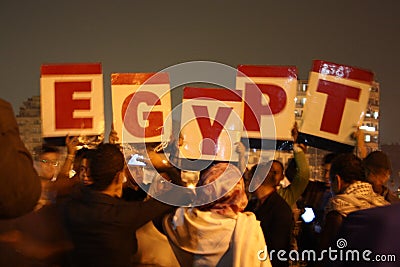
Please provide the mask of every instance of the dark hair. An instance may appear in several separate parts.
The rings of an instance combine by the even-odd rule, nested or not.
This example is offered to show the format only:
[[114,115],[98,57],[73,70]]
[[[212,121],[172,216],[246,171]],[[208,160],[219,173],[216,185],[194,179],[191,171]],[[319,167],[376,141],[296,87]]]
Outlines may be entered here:
[[104,190],[111,184],[114,179],[115,175],[119,172],[123,170],[124,166],[124,157],[118,146],[113,144],[106,143],[98,146],[93,152],[93,153],[89,159],[90,172],[93,183],[90,187],[96,190]]
[[74,170],[78,170],[83,159],[89,159],[93,156],[95,149],[91,149],[84,147],[76,151],[73,164],[73,168]]
[[338,174],[344,182],[351,183],[355,181],[365,181],[365,177],[363,165],[361,159],[351,153],[344,153],[336,156],[331,163],[330,174],[330,178]]
[[89,149],[89,148],[84,147],[76,151],[75,156],[75,158],[87,158],[89,153],[90,152],[94,151],[93,149]]
[[374,151],[368,154],[368,155],[363,161],[364,166],[367,171],[376,174],[387,170],[391,171],[391,163],[388,157],[384,152],[380,151]]
[[60,151],[57,147],[48,145],[46,144],[44,144],[40,146],[34,148],[34,154],[37,159],[41,156],[46,153],[60,153]]
[[322,160],[322,163],[325,164],[330,164],[333,160],[333,159],[340,154],[336,153],[332,153],[334,152],[330,153],[329,153],[324,156]]

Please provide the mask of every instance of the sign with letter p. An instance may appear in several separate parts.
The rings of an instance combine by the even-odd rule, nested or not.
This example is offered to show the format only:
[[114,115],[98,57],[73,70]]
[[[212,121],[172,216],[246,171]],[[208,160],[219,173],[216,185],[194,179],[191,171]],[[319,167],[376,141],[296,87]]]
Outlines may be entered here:
[[250,138],[265,139],[292,140],[291,131],[295,121],[294,111],[297,86],[297,68],[293,66],[268,66],[242,65],[238,68],[236,80],[236,88],[244,91],[244,126],[247,134]]

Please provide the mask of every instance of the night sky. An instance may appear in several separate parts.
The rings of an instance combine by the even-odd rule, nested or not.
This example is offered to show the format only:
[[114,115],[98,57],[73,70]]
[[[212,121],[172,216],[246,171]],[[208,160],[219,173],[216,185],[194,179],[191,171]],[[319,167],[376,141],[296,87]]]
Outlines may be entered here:
[[1,39],[0,44],[0,97],[12,103],[16,112],[23,101],[34,95],[39,95],[40,66],[45,63],[101,62],[103,67],[105,96],[106,132],[110,128],[111,118],[110,74],[116,72],[155,72],[178,63],[196,60],[216,61],[234,67],[240,64],[275,65],[295,65],[299,69],[299,79],[307,79],[313,59],[320,59],[372,70],[381,87],[381,119],[380,130],[382,143],[400,142],[398,111],[400,96],[397,80],[400,76],[400,69],[397,62],[400,62],[400,0],[384,0],[290,1],[286,0],[274,1],[118,1],[18,1],[0,0]]

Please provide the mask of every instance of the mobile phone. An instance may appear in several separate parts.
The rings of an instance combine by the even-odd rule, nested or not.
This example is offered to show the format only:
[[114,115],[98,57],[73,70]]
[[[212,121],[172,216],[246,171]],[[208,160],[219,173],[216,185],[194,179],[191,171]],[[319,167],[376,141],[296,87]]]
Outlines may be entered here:
[[304,222],[309,223],[313,221],[315,217],[315,215],[313,209],[310,207],[305,207],[305,211],[304,212],[301,216],[301,218],[302,218]]

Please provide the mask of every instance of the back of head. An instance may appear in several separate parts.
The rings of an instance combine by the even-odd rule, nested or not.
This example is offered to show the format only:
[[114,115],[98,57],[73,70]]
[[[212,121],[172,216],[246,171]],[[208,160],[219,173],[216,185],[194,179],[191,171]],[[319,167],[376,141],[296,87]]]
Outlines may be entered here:
[[207,190],[202,190],[197,197],[205,203],[209,202],[206,200],[222,194],[222,197],[211,203],[199,207],[200,210],[212,211],[224,215],[231,216],[235,216],[235,214],[244,210],[248,202],[244,187],[244,181],[238,168],[231,164],[227,163],[218,163],[205,170],[201,175],[197,186],[205,186],[213,183],[213,186]]
[[374,151],[370,153],[369,153],[367,157],[363,161],[365,169],[369,172],[376,174],[387,171],[391,172],[391,163],[388,157],[384,152],[380,151]]
[[345,154],[340,154],[335,157],[331,163],[330,174],[330,178],[338,174],[344,182],[351,183],[355,181],[365,181],[364,168],[361,159],[351,153],[343,153]]
[[96,190],[104,190],[112,183],[114,178],[116,174],[124,169],[124,157],[122,153],[117,145],[106,143],[108,144],[101,144],[93,151],[89,160],[89,164],[90,168],[91,176],[93,183],[90,187]]
[[322,160],[322,164],[330,164],[333,160],[333,159],[340,154],[336,153],[332,153],[334,152],[330,153],[329,153],[324,156]]

